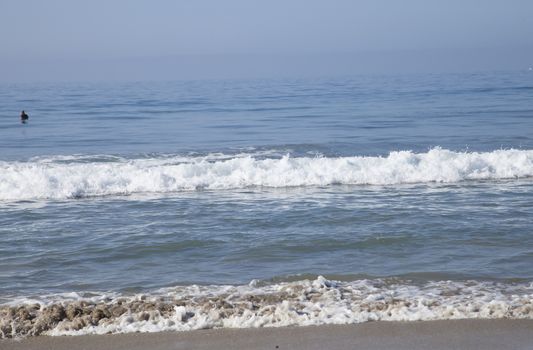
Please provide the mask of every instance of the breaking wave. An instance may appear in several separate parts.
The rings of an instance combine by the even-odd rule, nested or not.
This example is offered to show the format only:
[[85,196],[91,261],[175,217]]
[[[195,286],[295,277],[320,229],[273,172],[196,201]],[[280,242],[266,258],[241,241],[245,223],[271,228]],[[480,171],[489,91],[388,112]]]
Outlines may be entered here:
[[43,158],[23,162],[15,161],[0,161],[0,200],[64,199],[112,195],[125,195],[139,193],[163,193],[183,191],[233,189],[252,187],[267,187],[276,188],[302,186],[324,186],[336,184],[353,185],[386,185],[433,182],[452,183],[467,180],[478,180],[524,178],[533,176],[533,150],[498,150],[490,152],[458,152],[436,148],[424,153],[414,153],[410,151],[391,152],[387,157],[292,157],[288,155],[276,158],[269,158],[247,155],[208,157],[188,157],[176,156],[130,159],[109,156],[95,157],[79,156]]
[[116,293],[87,293],[83,295],[73,293],[35,299],[14,300],[0,306],[0,338],[9,338],[40,335],[73,335],[138,332],[181,331],[211,328],[248,328],[360,323],[370,321],[408,321],[476,318],[491,319],[500,318],[533,319],[533,283],[506,284],[497,282],[451,281],[428,282],[422,285],[415,285],[395,279],[378,279],[343,282],[328,280],[320,276],[314,280],[305,280],[265,285],[252,281],[249,285],[233,286],[187,286],[162,289],[149,294],[140,294],[127,296]]

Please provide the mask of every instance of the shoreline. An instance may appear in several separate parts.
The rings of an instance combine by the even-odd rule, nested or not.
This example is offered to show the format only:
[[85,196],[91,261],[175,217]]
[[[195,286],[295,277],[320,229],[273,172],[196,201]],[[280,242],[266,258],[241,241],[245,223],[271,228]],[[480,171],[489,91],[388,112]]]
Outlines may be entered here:
[[98,335],[64,336],[40,336],[21,339],[8,339],[0,340],[0,348],[4,350],[23,350],[52,349],[56,350],[87,349],[137,350],[198,349],[202,350],[219,349],[248,349],[252,350],[273,349],[390,349],[520,349],[531,349],[533,342],[533,320],[499,319],[465,319],[459,320],[419,321],[407,322],[368,322],[359,324],[269,328],[225,329],[214,329],[177,332],[137,333]]
[[360,324],[366,322],[384,321],[388,322],[475,319],[533,319],[533,286],[529,284],[504,285],[485,282],[456,282],[446,281],[434,282],[419,286],[401,283],[391,284],[383,280],[362,280],[350,282],[330,281],[319,275],[315,280],[305,280],[275,285],[257,286],[253,284],[241,286],[197,286],[162,289],[159,293],[109,297],[104,294],[82,299],[76,294],[72,300],[60,299],[0,307],[0,337],[7,338],[44,335],[58,336],[65,335],[77,336],[84,334],[112,334],[142,332],[185,331],[228,328],[257,328],[323,325],[328,324]]

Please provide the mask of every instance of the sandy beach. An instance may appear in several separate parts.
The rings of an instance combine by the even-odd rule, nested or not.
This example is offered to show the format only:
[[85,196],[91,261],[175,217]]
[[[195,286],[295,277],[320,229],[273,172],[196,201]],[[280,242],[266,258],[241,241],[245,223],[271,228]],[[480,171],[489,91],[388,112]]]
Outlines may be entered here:
[[249,349],[253,350],[270,349],[421,349],[533,349],[533,320],[502,320],[468,320],[413,322],[374,322],[352,325],[324,326],[285,328],[233,329],[205,330],[185,332],[143,333],[104,335],[94,335],[70,337],[55,337],[41,336],[18,340],[0,340],[0,349],[9,350],[52,349],[56,350],[79,349],[109,349],[115,350],[128,349],[132,350],[143,349],[159,350],[176,349]]

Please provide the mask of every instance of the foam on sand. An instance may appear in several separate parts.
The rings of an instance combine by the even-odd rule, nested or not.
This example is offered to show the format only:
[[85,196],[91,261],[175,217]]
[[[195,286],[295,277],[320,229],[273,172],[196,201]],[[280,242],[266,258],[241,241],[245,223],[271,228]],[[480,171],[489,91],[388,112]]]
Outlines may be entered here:
[[264,158],[251,155],[204,157],[163,157],[131,159],[107,156],[94,160],[81,156],[42,158],[26,162],[0,161],[0,200],[62,199],[112,195],[124,195],[138,193],[165,193],[182,191],[236,189],[251,187],[264,187],[277,188],[301,186],[325,186],[337,184],[352,185],[386,185],[435,182],[452,183],[467,180],[481,180],[533,177],[533,150],[499,150],[482,153],[455,152],[439,148],[435,148],[426,153],[415,153],[408,151],[392,152],[386,157],[293,157],[286,155],[280,158]]
[[466,319],[533,319],[533,283],[509,284],[470,281],[462,282],[440,281],[417,285],[392,279],[361,280],[350,282],[331,281],[320,276],[315,280],[306,280],[258,286],[256,282],[240,286],[187,286],[162,289],[151,293],[126,296],[117,294],[94,294],[87,298],[74,293],[31,300],[14,300],[0,307],[0,336],[5,338],[43,334],[52,335],[70,335],[169,331],[185,331],[210,328],[247,328],[359,323],[369,321],[400,321]]

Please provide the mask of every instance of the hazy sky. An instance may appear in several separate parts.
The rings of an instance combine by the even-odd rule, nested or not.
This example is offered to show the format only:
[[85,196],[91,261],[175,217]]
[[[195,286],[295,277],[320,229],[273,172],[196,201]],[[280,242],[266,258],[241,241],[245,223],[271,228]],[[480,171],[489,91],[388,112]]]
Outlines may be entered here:
[[7,80],[166,79],[301,74],[356,73],[403,70],[443,70],[526,69],[533,64],[533,1],[529,0],[322,0],[90,0],[0,0],[0,79]]

